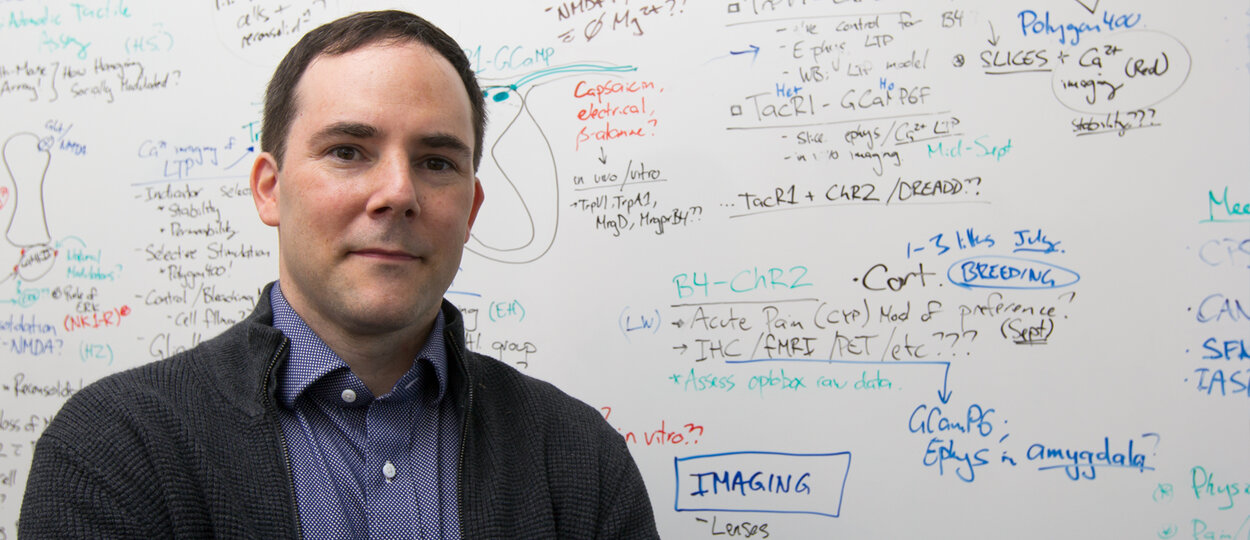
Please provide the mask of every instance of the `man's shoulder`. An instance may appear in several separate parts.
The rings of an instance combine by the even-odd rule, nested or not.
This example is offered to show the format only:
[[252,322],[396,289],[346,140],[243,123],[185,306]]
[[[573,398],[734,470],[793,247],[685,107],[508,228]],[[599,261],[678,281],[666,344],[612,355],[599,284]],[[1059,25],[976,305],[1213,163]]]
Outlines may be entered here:
[[466,513],[475,516],[487,516],[491,519],[473,519],[472,533],[481,536],[498,537],[522,523],[533,526],[529,536],[592,537],[654,537],[654,519],[645,485],[621,434],[607,422],[599,410],[548,383],[483,354],[467,353],[466,358],[472,372],[474,396],[467,448],[465,474],[466,493],[501,494],[466,498]]
[[[276,429],[266,429],[267,418],[256,391],[228,386],[243,376],[226,374],[243,343],[224,335],[173,356],[106,376],[72,395],[43,432],[37,444],[23,505],[23,522],[54,530],[61,525],[40,518],[69,501],[101,501],[100,508],[84,504],[76,507],[96,514],[80,517],[87,521],[104,514],[121,520],[121,526],[160,532],[101,534],[110,537],[167,537],[174,521],[223,527],[224,537],[270,525],[280,532],[282,525],[271,518],[287,510],[284,499],[269,496],[275,483],[286,481]],[[249,355],[262,364],[271,353]],[[145,520],[133,519],[144,512]]]
[[490,356],[469,351],[467,353],[474,389],[478,394],[492,397],[488,401],[501,406],[519,406],[527,409],[534,408],[542,409],[538,413],[559,417],[563,417],[568,414],[588,414],[593,417],[600,417],[594,408],[549,382],[523,372]]
[[140,429],[148,425],[182,423],[190,419],[220,414],[219,409],[248,408],[258,415],[259,407],[237,403],[237,396],[247,394],[246,390],[237,386],[242,378],[237,368],[245,355],[238,344],[237,328],[232,328],[225,333],[172,356],[113,373],[87,385],[69,397],[48,427],[45,433],[53,437],[69,439],[123,429]]
[[583,448],[625,448],[620,434],[607,423],[598,409],[548,382],[522,372],[512,366],[485,355],[471,352],[467,354],[472,374],[472,415],[481,420],[486,431],[504,440],[522,439],[526,446],[541,448],[549,441],[556,439]]

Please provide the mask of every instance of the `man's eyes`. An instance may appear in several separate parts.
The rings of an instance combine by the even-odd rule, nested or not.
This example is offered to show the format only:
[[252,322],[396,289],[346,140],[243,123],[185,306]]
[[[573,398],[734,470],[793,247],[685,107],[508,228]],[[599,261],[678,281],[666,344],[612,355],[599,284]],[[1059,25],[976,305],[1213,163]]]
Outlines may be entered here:
[[360,157],[360,151],[354,147],[344,146],[336,146],[329,151],[330,155],[337,159],[345,161],[353,161]]
[[445,171],[454,171],[456,167],[455,163],[447,159],[436,157],[423,160],[420,164],[423,167],[429,170],[440,172]]
[[[414,161],[416,169],[420,169],[437,172],[454,172],[459,170],[459,166],[454,160],[442,157],[434,156],[417,159]],[[365,157],[364,153],[361,149],[354,146],[343,145],[331,147],[327,152],[327,155],[339,161],[346,162],[353,162],[361,160]]]

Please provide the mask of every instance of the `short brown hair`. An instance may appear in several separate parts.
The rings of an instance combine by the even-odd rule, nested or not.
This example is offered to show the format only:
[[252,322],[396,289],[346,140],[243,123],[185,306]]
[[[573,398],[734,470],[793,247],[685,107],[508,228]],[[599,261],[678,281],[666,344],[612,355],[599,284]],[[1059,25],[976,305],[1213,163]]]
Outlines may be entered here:
[[476,170],[480,164],[486,120],[484,95],[481,91],[470,63],[463,50],[450,36],[428,21],[416,15],[401,11],[390,10],[356,13],[325,24],[309,32],[291,49],[278,65],[268,85],[265,98],[261,140],[262,150],[273,154],[281,168],[286,148],[286,139],[297,107],[295,89],[311,61],[321,55],[341,55],[378,41],[395,40],[409,40],[428,46],[451,63],[463,82],[471,104],[474,127],[473,163]]

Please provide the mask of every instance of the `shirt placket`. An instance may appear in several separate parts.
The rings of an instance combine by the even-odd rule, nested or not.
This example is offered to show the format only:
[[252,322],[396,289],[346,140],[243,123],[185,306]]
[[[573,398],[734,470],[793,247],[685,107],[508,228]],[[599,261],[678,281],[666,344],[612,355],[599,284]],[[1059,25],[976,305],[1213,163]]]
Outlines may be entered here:
[[421,519],[415,491],[416,469],[409,459],[412,431],[412,420],[416,412],[414,400],[402,401],[376,399],[369,405],[366,417],[366,487],[365,508],[370,538],[417,538]]
[[[439,451],[440,423],[437,403],[429,402],[419,398],[415,400],[425,404],[417,409],[417,414],[414,418],[416,428],[413,435],[416,446],[414,454],[420,465],[415,473],[417,485],[416,495],[419,505],[430,513],[430,520],[425,522],[422,538],[434,539],[443,538],[442,534],[447,524],[442,521],[445,514],[439,502],[443,491],[439,473],[451,473],[440,469]],[[459,538],[458,534],[451,537]]]

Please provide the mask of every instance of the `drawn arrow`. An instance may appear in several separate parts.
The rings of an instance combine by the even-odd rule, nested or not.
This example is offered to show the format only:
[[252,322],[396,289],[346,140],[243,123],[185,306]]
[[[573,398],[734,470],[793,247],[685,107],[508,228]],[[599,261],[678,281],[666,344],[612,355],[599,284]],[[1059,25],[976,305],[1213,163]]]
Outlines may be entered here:
[[687,350],[689,345],[683,344],[679,346],[672,347],[672,349],[681,351],[681,354],[684,354]]
[[1098,6],[1101,0],[1093,0],[1091,7],[1089,0],[1076,0],[1076,2],[1086,9],[1090,14],[1095,14]]
[[947,382],[949,375],[950,366],[948,362],[946,365],[945,373],[943,379],[943,385],[942,389],[938,390],[938,395],[939,399],[942,404],[947,404],[953,394],[953,390],[947,390]]
[[740,51],[730,51],[730,55],[735,55],[752,54],[753,62],[756,58],[760,49],[758,46],[752,45],[748,45],[749,49]]
[[601,155],[598,159],[601,163],[606,165],[607,158],[606,153],[603,147],[601,145],[600,149],[601,151]]
[[996,34],[993,27],[992,22],[989,22],[991,33],[992,39],[987,40],[990,45],[996,47],[1000,38],[1000,36]]
[[237,165],[244,160],[247,156],[255,151],[255,146],[249,146],[246,150],[236,161],[224,168],[225,169],[230,169]]

